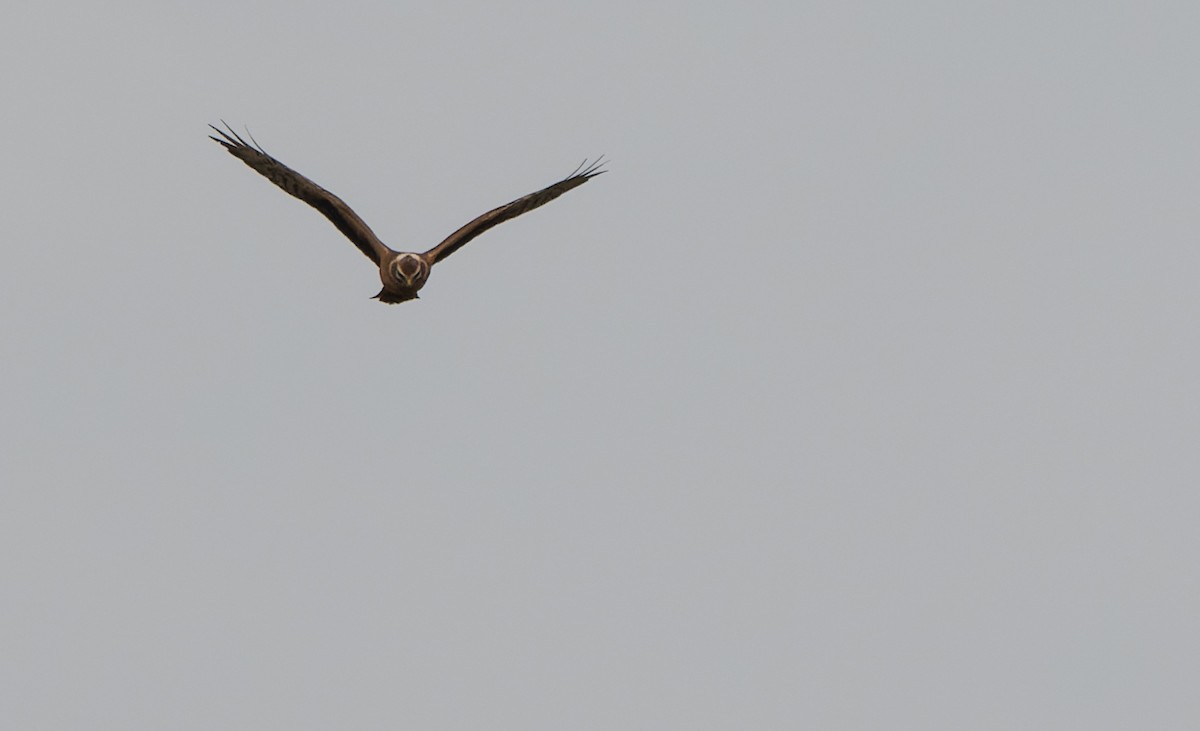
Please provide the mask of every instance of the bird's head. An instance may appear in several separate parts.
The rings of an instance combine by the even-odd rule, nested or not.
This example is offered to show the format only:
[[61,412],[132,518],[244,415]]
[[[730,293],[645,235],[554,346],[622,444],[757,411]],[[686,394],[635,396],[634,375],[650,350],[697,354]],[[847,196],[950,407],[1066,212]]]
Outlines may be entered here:
[[423,285],[429,270],[428,264],[419,255],[411,253],[404,253],[395,259],[392,265],[393,272],[398,282],[403,282],[408,288],[418,288]]

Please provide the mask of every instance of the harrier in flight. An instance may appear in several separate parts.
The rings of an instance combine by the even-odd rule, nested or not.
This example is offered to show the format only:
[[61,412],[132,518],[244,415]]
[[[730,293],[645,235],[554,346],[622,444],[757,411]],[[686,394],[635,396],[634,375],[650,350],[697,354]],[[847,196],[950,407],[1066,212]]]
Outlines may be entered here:
[[248,144],[226,123],[227,132],[209,125],[220,137],[210,136],[230,153],[288,193],[318,210],[378,266],[383,288],[374,298],[390,305],[417,298],[419,290],[425,285],[432,266],[449,256],[468,242],[494,226],[541,206],[604,172],[602,158],[590,164],[586,160],[570,175],[557,183],[484,213],[452,233],[444,240],[424,253],[398,252],[383,244],[361,218],[339,198],[269,155],[256,144]]

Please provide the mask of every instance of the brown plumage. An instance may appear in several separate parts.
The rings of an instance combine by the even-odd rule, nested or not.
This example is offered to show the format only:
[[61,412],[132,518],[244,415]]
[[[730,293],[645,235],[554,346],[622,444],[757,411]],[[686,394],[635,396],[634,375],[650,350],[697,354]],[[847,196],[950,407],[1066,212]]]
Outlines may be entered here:
[[370,259],[378,266],[383,289],[374,297],[385,303],[393,304],[417,298],[417,293],[426,283],[431,267],[459,249],[468,242],[494,226],[543,205],[605,171],[600,169],[604,163],[602,158],[590,164],[586,160],[573,173],[557,183],[484,213],[457,230],[436,246],[422,253],[396,251],[383,244],[362,219],[338,197],[269,155],[251,137],[252,145],[246,142],[226,124],[227,132],[209,125],[221,137],[209,136],[234,155],[289,194],[309,204],[325,216]]

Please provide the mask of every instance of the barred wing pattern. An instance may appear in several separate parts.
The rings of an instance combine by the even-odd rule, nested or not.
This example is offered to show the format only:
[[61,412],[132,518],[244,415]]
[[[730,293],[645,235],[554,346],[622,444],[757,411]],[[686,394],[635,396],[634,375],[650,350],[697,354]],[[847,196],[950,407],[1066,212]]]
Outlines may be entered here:
[[221,137],[209,137],[224,146],[229,152],[289,194],[303,201],[319,211],[327,218],[368,257],[379,266],[388,249],[361,218],[341,199],[285,165],[264,151],[256,143],[252,145],[246,142],[226,123],[227,132],[209,124]]
[[481,215],[457,230],[436,246],[425,252],[423,256],[431,265],[444,259],[471,240],[493,227],[547,203],[605,171],[600,168],[605,164],[602,157],[589,164],[586,159],[572,174],[560,181],[539,191],[529,194]]

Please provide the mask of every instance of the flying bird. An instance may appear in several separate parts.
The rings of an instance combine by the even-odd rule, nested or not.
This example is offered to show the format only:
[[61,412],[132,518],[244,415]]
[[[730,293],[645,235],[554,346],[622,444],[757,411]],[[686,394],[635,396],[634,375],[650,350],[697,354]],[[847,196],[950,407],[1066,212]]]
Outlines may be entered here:
[[390,305],[418,298],[418,292],[425,284],[432,267],[490,228],[545,204],[603,172],[603,157],[589,164],[586,160],[569,176],[547,187],[484,213],[455,231],[437,245],[422,253],[396,251],[385,245],[350,207],[338,197],[282,163],[264,151],[251,136],[252,145],[246,142],[226,123],[226,131],[209,125],[221,137],[209,136],[230,153],[288,193],[315,208],[327,218],[369,258],[378,266],[383,289],[373,298]]

